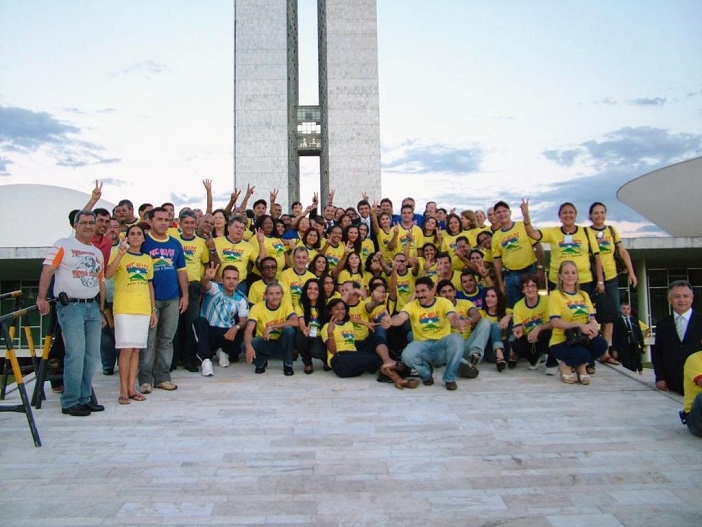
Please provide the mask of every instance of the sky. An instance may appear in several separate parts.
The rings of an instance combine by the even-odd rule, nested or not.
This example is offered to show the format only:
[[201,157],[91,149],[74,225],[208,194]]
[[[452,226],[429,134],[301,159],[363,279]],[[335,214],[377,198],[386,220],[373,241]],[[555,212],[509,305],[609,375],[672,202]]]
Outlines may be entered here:
[[[382,192],[398,205],[410,187],[420,209],[431,199],[450,209],[484,209],[500,198],[510,202],[517,218],[521,197],[529,197],[535,223],[546,225],[556,223],[558,203],[574,201],[585,223],[590,202],[597,200],[608,204],[610,218],[626,236],[660,235],[661,231],[616,199],[616,190],[627,181],[669,164],[702,155],[702,1],[586,0],[523,1],[519,0],[377,0],[382,178]],[[233,9],[231,0],[68,1],[0,0],[0,196],[3,185],[23,183],[53,184],[90,192],[96,179],[103,181],[103,197],[113,203],[127,197],[135,203],[172,201],[178,206],[204,206],[203,178],[213,179],[216,206],[226,203],[233,183]],[[316,103],[315,48],[314,0],[300,0],[301,104]],[[301,192],[306,203],[318,186],[314,161],[304,159]],[[257,197],[267,197],[267,189],[257,189]]]

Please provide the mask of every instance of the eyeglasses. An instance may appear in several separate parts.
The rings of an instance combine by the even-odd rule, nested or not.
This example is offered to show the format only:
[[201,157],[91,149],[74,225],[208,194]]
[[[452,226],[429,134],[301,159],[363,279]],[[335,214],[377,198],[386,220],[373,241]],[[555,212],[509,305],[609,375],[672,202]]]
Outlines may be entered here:
[[96,221],[81,221],[76,223],[79,225],[85,226],[84,225],[92,226],[96,225]]

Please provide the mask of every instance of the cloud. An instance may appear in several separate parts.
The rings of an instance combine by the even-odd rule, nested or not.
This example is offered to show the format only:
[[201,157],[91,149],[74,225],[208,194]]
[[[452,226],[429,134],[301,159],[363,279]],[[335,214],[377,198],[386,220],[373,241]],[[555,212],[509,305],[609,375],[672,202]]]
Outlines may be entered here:
[[395,148],[383,151],[383,160],[382,167],[383,171],[390,173],[419,174],[466,174],[479,172],[483,154],[481,147],[461,147],[437,143],[423,144],[416,140],[409,140]]
[[[67,135],[81,133],[79,128],[56,119],[47,112],[35,112],[22,108],[0,106],[0,145],[6,151],[34,151],[46,144],[60,144],[67,141]],[[5,144],[12,148],[6,149]]]
[[171,69],[166,65],[155,61],[149,60],[132,65],[122,69],[111,72],[112,76],[130,75],[133,74],[140,75],[148,79],[150,79],[157,75],[165,73],[170,73]]
[[[47,112],[37,112],[23,108],[0,106],[0,151],[22,155],[29,155],[40,151],[55,159],[57,166],[77,168],[87,166],[116,163],[121,161],[117,158],[104,156],[98,153],[105,150],[104,146],[76,137],[81,133],[81,129],[74,125],[57,119]],[[3,157],[5,173],[7,172],[7,165],[13,161]]]
[[615,100],[609,97],[607,97],[598,101],[594,101],[595,104],[614,105],[618,105],[619,103]]
[[689,133],[670,134],[666,129],[644,126],[640,127],[624,127],[607,134],[604,139],[586,141],[575,147],[557,150],[547,150],[542,153],[546,158],[568,168],[577,160],[595,171],[605,170],[614,167],[628,167],[637,171],[657,165],[663,166],[682,159],[699,155],[702,150],[702,135]]
[[[572,148],[548,150],[543,152],[544,157],[564,167],[571,167],[578,162],[578,173],[571,175],[571,179],[559,183],[552,188],[535,195],[534,199],[547,203],[547,209],[552,210],[562,201],[573,201],[580,212],[581,219],[585,219],[590,202],[604,201],[610,210],[610,216],[619,221],[628,221],[640,223],[649,223],[645,219],[616,199],[616,191],[625,183],[638,176],[679,161],[700,155],[702,151],[702,135],[689,133],[672,134],[668,130],[651,127],[625,127],[606,134],[604,138],[586,141]],[[551,212],[544,220],[551,221],[555,220],[555,213]]]
[[100,180],[106,188],[111,186],[118,187],[125,185],[129,182],[126,182],[128,181],[117,178],[107,177],[109,178],[104,178]]
[[6,176],[10,175],[7,169],[8,164],[13,164],[13,163],[10,159],[0,156],[0,176]]
[[646,106],[662,106],[667,103],[667,98],[657,97],[652,98],[638,98],[627,101],[629,105]]

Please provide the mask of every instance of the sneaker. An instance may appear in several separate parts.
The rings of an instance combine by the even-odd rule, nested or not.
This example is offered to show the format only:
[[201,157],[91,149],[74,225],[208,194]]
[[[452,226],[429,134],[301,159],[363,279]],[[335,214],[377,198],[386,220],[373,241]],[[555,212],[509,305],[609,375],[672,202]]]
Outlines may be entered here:
[[202,375],[205,376],[210,377],[208,376],[213,376],[213,368],[212,361],[209,359],[204,359],[202,362],[201,369]]
[[556,365],[552,367],[546,367],[544,370],[545,375],[550,376],[554,376],[558,374],[559,369]]
[[144,394],[148,394],[152,392],[152,385],[149,383],[142,383],[140,386],[140,392]]
[[545,354],[541,354],[538,358],[536,362],[534,364],[530,364],[528,368],[530,370],[535,370],[540,369],[543,365],[545,368],[545,366],[547,359],[547,355]]
[[[177,385],[176,385],[170,381],[164,381],[156,385],[156,388],[162,389],[168,391],[172,391],[177,389]],[[147,393],[149,392],[144,392],[143,388],[141,391],[143,393]]]
[[216,354],[218,358],[218,361],[219,367],[226,368],[230,366],[230,362],[228,354],[224,352],[221,348],[217,350]]

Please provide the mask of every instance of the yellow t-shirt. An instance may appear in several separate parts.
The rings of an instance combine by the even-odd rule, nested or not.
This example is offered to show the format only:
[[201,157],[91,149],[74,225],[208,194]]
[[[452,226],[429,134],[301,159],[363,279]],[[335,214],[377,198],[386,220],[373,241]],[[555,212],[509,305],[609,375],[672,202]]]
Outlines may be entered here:
[[348,310],[351,321],[354,322],[354,328],[355,340],[358,342],[365,340],[369,335],[369,329],[366,325],[355,323],[359,320],[366,322],[370,321],[369,314],[365,307],[366,301],[361,301],[354,306],[349,305]]
[[[613,227],[605,226],[601,231],[592,227],[589,228],[597,241],[605,280],[610,280],[617,277],[615,256],[615,252],[619,243],[621,243],[621,239],[617,230]],[[614,236],[611,235],[614,231]]]
[[537,298],[537,303],[533,306],[526,305],[526,298],[523,298],[514,305],[513,312],[513,328],[522,326],[524,334],[528,334],[537,326],[545,324],[549,321],[548,314],[548,307],[549,303],[548,299],[544,298],[539,295]]
[[[276,277],[279,279],[282,272],[286,265],[285,258],[285,243],[279,238],[268,236],[264,236],[264,245],[266,249],[267,255],[269,257],[275,258],[277,265],[277,272]],[[252,273],[261,276],[260,272],[255,265],[252,269]],[[258,244],[258,240],[254,240],[250,243],[254,243]]]
[[221,277],[224,268],[231,265],[236,267],[239,271],[239,282],[244,281],[248,273],[248,269],[254,265],[259,255],[259,251],[258,244],[254,245],[244,240],[234,243],[230,241],[225,237],[217,237],[215,240],[215,247],[221,262],[218,272],[218,276]]
[[399,242],[396,246],[395,250],[390,250],[388,246],[394,235],[393,229],[391,229],[389,233],[385,233],[381,228],[377,234],[378,245],[382,255],[383,260],[387,263],[390,263],[397,252],[397,247],[399,246]]
[[366,262],[369,257],[375,252],[375,246],[372,240],[367,238],[362,241],[360,257],[361,259],[361,266],[365,269]]
[[[595,311],[588,294],[582,291],[574,294],[564,293],[558,290],[553,290],[549,295],[549,306],[548,310],[549,320],[559,318],[565,322],[584,323],[588,323],[591,317],[594,317]],[[565,338],[564,330],[553,326],[551,339],[548,345],[552,346],[564,342]]]
[[414,225],[410,228],[406,229],[400,225],[399,227],[399,231],[397,247],[395,254],[403,253],[408,242],[407,233],[411,232],[413,238],[410,244],[410,248],[408,256],[411,258],[416,257],[418,249],[424,245],[424,239],[422,231],[418,226]]
[[[248,315],[247,324],[256,323],[256,335],[261,337],[266,327],[284,322],[292,316],[295,316],[295,312],[290,305],[289,301],[283,300],[277,309],[273,310],[268,307],[265,301],[260,302],[254,305],[250,310]],[[281,336],[282,329],[272,329],[269,338],[269,340],[276,340]]]
[[[247,298],[251,305],[259,303],[263,301],[267,285],[262,279],[252,282],[249,288]],[[294,305],[292,302],[292,296],[289,288],[285,283],[279,282],[283,291],[283,301],[287,301]]]
[[451,334],[451,325],[447,317],[448,314],[457,312],[452,303],[448,299],[441,297],[435,297],[434,301],[431,306],[423,307],[417,299],[403,306],[402,311],[408,314],[413,334],[414,340],[421,341],[430,341],[439,340]]
[[698,386],[695,381],[702,377],[702,351],[698,351],[690,355],[686,360],[684,366],[684,411],[688,413],[690,412],[693,402],[697,395],[702,391],[702,387]]
[[341,285],[348,281],[353,281],[357,282],[363,286],[364,284],[364,276],[369,275],[369,273],[365,273],[362,275],[359,273],[352,273],[345,269],[340,271],[337,278],[337,284]]
[[298,304],[302,291],[303,286],[307,281],[317,277],[307,269],[301,276],[292,267],[283,271],[280,276],[280,283],[285,287],[286,285],[290,293],[290,297],[294,306]]
[[[333,332],[333,338],[336,345],[336,352],[356,352],[354,325],[351,321],[345,323],[340,325],[339,324],[335,325]],[[329,325],[328,323],[323,326],[321,333],[322,341],[326,344],[329,338],[328,331]],[[327,354],[327,365],[331,367],[331,359],[335,355],[328,351]]]
[[[463,299],[457,299],[455,307],[456,312],[458,315],[460,320],[470,320],[470,310],[477,308],[471,301]],[[460,335],[466,340],[470,335],[472,331],[472,326],[466,323],[466,329]],[[458,328],[452,326],[451,330],[454,334],[459,332]]]
[[334,270],[339,263],[345,252],[345,245],[341,242],[335,247],[328,243],[328,248],[325,253],[325,255],[329,264],[329,271]]
[[[314,337],[319,336],[319,332],[321,327],[319,316],[319,311],[315,306],[310,306],[310,318],[309,322],[310,328],[310,337]],[[299,304],[295,306],[295,313],[298,317],[298,319],[304,319],[304,310],[303,305]]]
[[[150,315],[152,311],[149,281],[153,279],[153,260],[149,255],[143,254],[137,255],[127,252],[121,259],[114,277],[114,291],[113,314],[127,314]],[[111,251],[110,262],[116,259],[117,251]]]
[[183,247],[186,265],[186,271],[189,282],[200,281],[204,275],[204,266],[210,261],[209,252],[204,239],[196,235],[191,239],[185,239],[181,233],[176,237]]
[[553,283],[558,283],[558,271],[561,261],[571,260],[577,265],[579,284],[585,284],[593,281],[591,270],[589,252],[598,253],[597,241],[589,228],[587,237],[583,227],[578,226],[575,232],[571,235],[565,235],[560,227],[552,227],[541,229],[542,236],[541,241],[550,244],[550,259],[549,278]]
[[520,270],[533,265],[536,261],[536,257],[533,246],[536,242],[527,235],[523,222],[514,222],[511,228],[506,230],[501,228],[496,231],[492,238],[492,258],[501,258],[503,269],[508,270]]
[[430,278],[436,286],[438,273],[437,270],[437,261],[435,260],[432,264],[428,265],[425,258],[419,256],[418,260],[419,270],[418,276],[426,276]]
[[410,300],[414,291],[415,285],[415,277],[409,269],[404,275],[397,275],[397,309],[402,309]]

